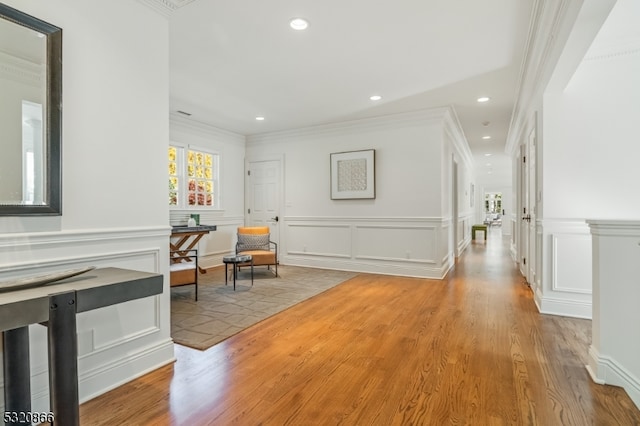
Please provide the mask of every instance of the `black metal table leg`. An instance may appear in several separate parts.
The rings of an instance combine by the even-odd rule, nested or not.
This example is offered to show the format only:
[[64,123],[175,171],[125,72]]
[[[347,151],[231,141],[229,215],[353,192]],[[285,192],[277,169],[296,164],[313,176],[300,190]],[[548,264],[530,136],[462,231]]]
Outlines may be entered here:
[[76,291],[72,291],[53,295],[49,297],[50,306],[48,328],[50,399],[51,410],[55,417],[55,424],[74,426],[79,425],[79,410],[77,352],[76,305]]
[[233,282],[234,292],[236,289],[236,278],[238,266],[237,263],[234,263],[233,266]]
[[[29,336],[29,330],[28,326],[18,328],[9,330],[3,332],[3,354],[4,386],[4,413],[31,413],[31,407]],[[13,418],[17,421],[11,421],[5,423],[8,425],[13,425],[32,424],[22,415],[22,419],[18,414]],[[8,418],[12,418],[11,414]]]

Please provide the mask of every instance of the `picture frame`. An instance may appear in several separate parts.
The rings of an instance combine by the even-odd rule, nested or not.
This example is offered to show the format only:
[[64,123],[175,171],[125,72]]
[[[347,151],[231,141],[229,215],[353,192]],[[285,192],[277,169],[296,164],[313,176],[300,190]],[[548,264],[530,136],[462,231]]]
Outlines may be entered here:
[[472,208],[474,207],[475,193],[475,188],[473,183],[471,183],[470,186],[470,207]]
[[375,199],[375,149],[334,153],[330,153],[331,200],[361,199]]

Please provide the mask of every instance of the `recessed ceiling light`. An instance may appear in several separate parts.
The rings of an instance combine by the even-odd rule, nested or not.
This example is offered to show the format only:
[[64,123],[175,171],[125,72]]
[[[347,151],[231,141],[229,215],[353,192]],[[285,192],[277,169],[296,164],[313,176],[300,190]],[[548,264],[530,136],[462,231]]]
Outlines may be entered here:
[[265,119],[266,118],[262,116],[258,116],[254,118],[258,121],[264,121]]
[[486,97],[479,97],[477,100],[477,102],[482,103],[487,102],[491,99],[490,98],[485,96]]
[[483,140],[487,140],[491,139],[491,136],[483,136],[482,138]]
[[491,156],[493,154],[489,153],[485,153],[484,155],[487,157]]
[[378,95],[372,95],[371,97],[370,95],[370,100],[375,101],[381,100],[382,98],[382,96]]
[[289,24],[292,29],[300,31],[303,30],[307,29],[309,25],[308,21],[302,18],[294,18],[290,20]]
[[490,167],[491,165],[491,163],[485,163],[487,164],[485,165]]

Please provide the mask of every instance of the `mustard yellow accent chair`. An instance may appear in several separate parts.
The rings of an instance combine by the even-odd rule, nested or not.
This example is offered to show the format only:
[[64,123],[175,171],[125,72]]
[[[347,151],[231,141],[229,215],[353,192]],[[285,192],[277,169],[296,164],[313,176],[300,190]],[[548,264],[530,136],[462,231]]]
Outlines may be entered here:
[[[253,259],[253,266],[266,265],[270,271],[272,266],[274,266],[276,278],[278,275],[278,261],[277,244],[270,240],[270,228],[266,226],[264,227],[238,227],[237,235],[236,254],[251,255]],[[250,263],[237,265],[240,266],[249,266]]]

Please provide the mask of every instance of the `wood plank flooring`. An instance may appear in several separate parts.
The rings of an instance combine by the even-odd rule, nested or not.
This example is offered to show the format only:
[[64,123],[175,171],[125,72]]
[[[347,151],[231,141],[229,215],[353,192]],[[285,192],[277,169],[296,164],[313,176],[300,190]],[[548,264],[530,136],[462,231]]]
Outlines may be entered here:
[[177,362],[120,387],[81,406],[81,425],[497,425],[640,425],[640,412],[621,388],[595,385],[585,370],[591,325],[590,321],[541,315],[536,311],[530,291],[510,260],[506,243],[497,235],[485,242],[472,243],[447,278],[441,281],[363,274],[271,318],[203,352],[176,346]]

